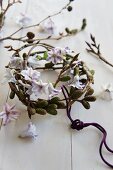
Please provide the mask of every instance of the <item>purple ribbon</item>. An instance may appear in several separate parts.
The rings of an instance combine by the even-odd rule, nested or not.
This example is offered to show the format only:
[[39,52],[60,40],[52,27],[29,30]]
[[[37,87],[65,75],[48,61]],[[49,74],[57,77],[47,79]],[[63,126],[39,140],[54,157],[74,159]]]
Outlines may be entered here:
[[102,152],[103,144],[107,150],[108,151],[112,153],[113,153],[113,149],[112,151],[107,144],[106,140],[107,134],[106,130],[100,125],[97,123],[91,122],[93,123],[85,123],[79,120],[80,119],[73,120],[70,113],[71,113],[71,106],[69,106],[69,94],[67,89],[64,85],[62,88],[62,90],[66,103],[66,107],[67,117],[70,119],[71,123],[71,128],[74,129],[79,130],[77,131],[81,130],[86,127],[91,126],[92,126],[98,129],[103,135],[100,145],[99,150],[100,156],[104,163],[110,167],[111,168],[113,168],[113,165],[106,161],[104,157],[103,156]]

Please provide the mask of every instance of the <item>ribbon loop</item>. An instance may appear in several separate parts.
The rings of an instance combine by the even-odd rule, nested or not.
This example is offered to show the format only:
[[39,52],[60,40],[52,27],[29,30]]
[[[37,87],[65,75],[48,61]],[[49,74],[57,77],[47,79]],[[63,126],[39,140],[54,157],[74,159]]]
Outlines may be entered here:
[[77,119],[73,121],[71,125],[71,127],[72,129],[81,130],[84,128],[84,123],[78,119]]

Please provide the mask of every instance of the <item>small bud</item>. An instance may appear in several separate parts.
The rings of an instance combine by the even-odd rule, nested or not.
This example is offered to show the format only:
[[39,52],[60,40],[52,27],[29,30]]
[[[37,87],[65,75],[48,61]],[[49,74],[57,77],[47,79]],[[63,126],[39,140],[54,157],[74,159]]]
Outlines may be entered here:
[[65,30],[69,35],[70,33],[70,31],[68,27],[66,27]]
[[35,36],[35,34],[31,32],[29,32],[28,31],[27,36],[29,39],[33,39]]
[[68,6],[67,10],[70,12],[70,10],[71,12],[73,8],[71,7],[73,6]]
[[25,60],[27,58],[27,54],[25,53],[23,53],[23,59]]
[[82,22],[81,30],[84,30],[86,28],[87,24],[85,17]]

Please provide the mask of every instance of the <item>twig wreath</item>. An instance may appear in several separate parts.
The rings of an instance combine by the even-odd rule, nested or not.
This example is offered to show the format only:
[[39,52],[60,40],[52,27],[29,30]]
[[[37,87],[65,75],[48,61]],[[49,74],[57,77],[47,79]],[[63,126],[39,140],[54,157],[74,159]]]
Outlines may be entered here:
[[[9,63],[6,67],[8,72],[10,72],[11,77],[9,77],[9,85],[11,90],[10,97],[12,100],[16,94],[19,99],[23,104],[27,106],[27,109],[29,118],[36,113],[44,115],[48,113],[53,115],[57,115],[57,109],[65,109],[67,105],[63,102],[67,99],[61,99],[57,97],[61,92],[62,88],[67,89],[69,95],[68,100],[68,105],[72,105],[76,101],[81,103],[86,109],[90,108],[89,102],[95,101],[95,97],[93,96],[94,90],[90,86],[93,82],[93,77],[94,71],[88,69],[84,62],[78,59],[79,54],[76,54],[67,47],[66,48],[54,47],[48,44],[38,42],[36,43],[28,43],[16,50],[11,46],[7,46],[8,50],[14,52]],[[55,82],[43,82],[41,78],[41,72],[38,70],[43,70],[49,69],[52,70],[60,70],[58,77]],[[36,36],[32,32],[28,32],[27,35],[30,40]],[[29,47],[30,48],[28,52],[20,55],[21,51]],[[42,51],[37,51],[37,47],[41,47],[45,49]],[[46,96],[46,100],[41,98],[44,93]],[[56,89],[58,84],[60,84],[60,89]],[[32,96],[35,96],[35,100],[32,99]],[[40,65],[44,65],[41,68]],[[35,52],[33,51],[35,48]]]

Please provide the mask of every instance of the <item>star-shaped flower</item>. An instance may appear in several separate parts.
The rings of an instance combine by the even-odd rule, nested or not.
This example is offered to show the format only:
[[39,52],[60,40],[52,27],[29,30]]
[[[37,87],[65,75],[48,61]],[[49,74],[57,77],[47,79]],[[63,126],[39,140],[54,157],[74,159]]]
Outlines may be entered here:
[[75,87],[79,89],[83,89],[85,86],[81,81],[80,83],[80,79],[79,75],[76,75],[74,78],[74,79],[71,84],[68,85],[74,87]]
[[49,83],[48,86],[49,98],[50,99],[55,96],[59,94],[60,92],[61,94],[61,89],[59,90],[54,88],[52,83]]
[[12,68],[18,69],[22,69],[22,59],[19,57],[11,57],[10,59],[9,66]]
[[41,80],[37,81],[33,81],[32,84],[32,92],[36,95],[34,96],[38,97],[42,94],[47,94],[48,83],[41,82],[43,81]]
[[14,74],[14,70],[8,69],[10,68],[7,68],[3,79],[2,82],[3,84],[8,82],[12,82],[15,83],[16,81]]
[[29,67],[31,67],[35,69],[35,68],[40,67],[44,67],[47,62],[46,60],[39,60],[37,59],[37,55],[36,55],[29,57],[28,61]]
[[65,55],[70,53],[71,52],[69,48],[68,47],[64,48],[56,47],[52,49],[50,49],[52,50],[48,52],[48,56],[47,61],[52,62],[54,64],[56,64],[62,61],[65,57]]
[[105,85],[101,88],[103,89],[101,93],[99,95],[100,98],[104,100],[108,100],[107,101],[113,100],[113,86],[110,84],[106,84],[108,85]]
[[26,26],[30,25],[31,21],[33,20],[28,16],[26,14],[20,13],[21,14],[17,17],[16,22],[19,26]]
[[54,22],[50,19],[46,20],[48,21],[45,21],[41,24],[40,25],[39,31],[41,32],[45,32],[51,34],[53,34],[55,30],[56,27]]
[[26,130],[25,128],[24,132],[23,130],[19,136],[21,138],[27,138],[36,139],[38,135],[37,133],[36,126],[31,122],[30,121]]
[[10,121],[15,120],[17,119],[20,114],[20,112],[16,110],[15,109],[15,105],[11,106],[7,103],[6,103],[3,108],[3,110],[0,114],[0,117],[3,121],[3,125],[7,125]]
[[40,72],[39,72],[35,70],[34,71],[31,67],[26,70],[22,70],[21,73],[24,77],[26,81],[27,80],[32,81],[34,80],[38,80],[40,76]]

